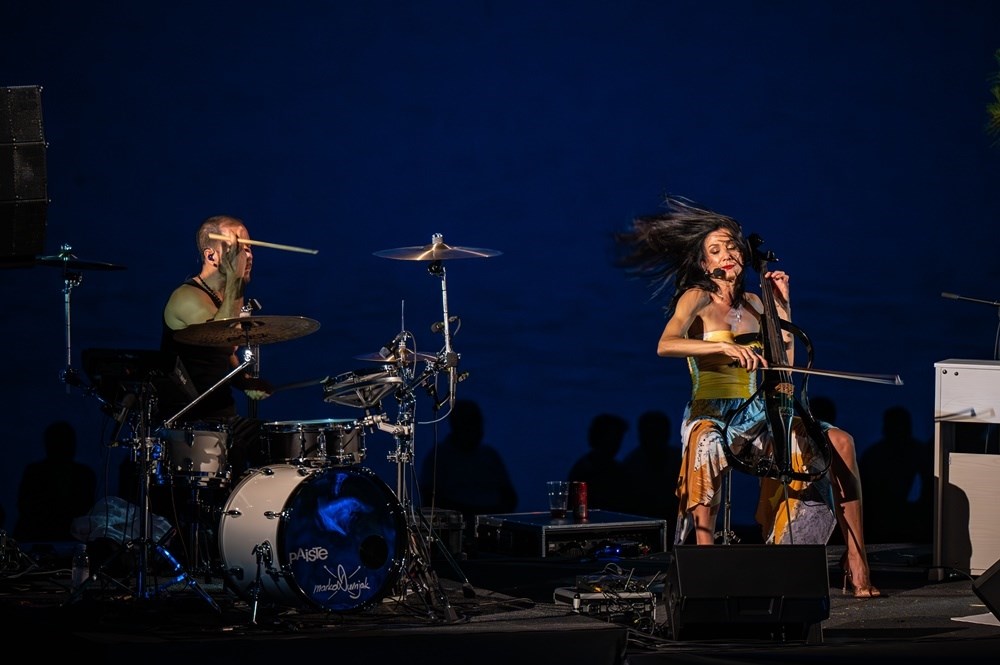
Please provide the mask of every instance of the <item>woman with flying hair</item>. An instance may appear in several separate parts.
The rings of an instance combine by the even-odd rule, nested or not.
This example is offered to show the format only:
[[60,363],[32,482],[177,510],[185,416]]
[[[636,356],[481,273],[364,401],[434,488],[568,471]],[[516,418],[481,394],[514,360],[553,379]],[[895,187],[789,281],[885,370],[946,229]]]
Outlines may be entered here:
[[[730,468],[730,456],[752,468],[765,468],[777,445],[769,428],[763,395],[757,394],[757,376],[768,364],[762,353],[761,331],[767,331],[762,298],[746,289],[744,281],[752,252],[738,221],[684,199],[668,196],[663,212],[637,217],[627,229],[614,234],[619,251],[617,263],[631,275],[649,281],[655,299],[669,295],[665,309],[668,319],[657,345],[657,356],[686,359],[692,383],[692,395],[685,408],[681,429],[683,461],[676,488],[680,506],[674,544],[683,544],[693,532],[697,545],[714,544],[724,473]],[[789,458],[798,472],[795,479],[763,476],[756,514],[766,543],[825,543],[838,524],[846,545],[841,563],[844,573],[844,590],[861,599],[882,596],[871,583],[863,533],[861,488],[853,436],[834,425],[795,415],[790,430]],[[791,322],[789,275],[781,270],[769,270],[761,277],[780,319]],[[793,365],[794,337],[784,328],[781,333],[788,365]],[[832,455],[822,453],[832,447]]]

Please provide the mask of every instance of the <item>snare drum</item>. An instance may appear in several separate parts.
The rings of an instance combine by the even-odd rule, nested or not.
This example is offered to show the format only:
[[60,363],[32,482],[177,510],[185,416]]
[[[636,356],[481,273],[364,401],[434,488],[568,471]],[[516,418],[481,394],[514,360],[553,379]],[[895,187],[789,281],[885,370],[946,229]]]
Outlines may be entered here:
[[347,372],[325,381],[323,385],[325,402],[363,408],[372,407],[379,404],[384,397],[393,392],[404,383],[403,379],[399,376],[395,367],[391,365],[384,365],[373,370],[359,370]]
[[180,428],[172,429],[160,428],[159,437],[165,443],[168,474],[174,484],[188,486],[203,487],[216,486],[221,487],[229,484],[230,470],[227,463],[227,447],[230,436],[230,431],[227,425],[201,422],[183,424]]
[[262,440],[269,462],[287,462],[312,466],[361,464],[365,459],[364,432],[356,421],[348,419],[327,419],[306,421],[277,421],[262,424]]
[[317,468],[276,464],[252,470],[236,485],[223,510],[219,530],[219,546],[227,580],[241,597],[251,602],[259,591],[265,598],[297,606],[310,605],[332,611],[361,610],[382,600],[399,579],[408,547],[405,512],[389,487],[366,467]]

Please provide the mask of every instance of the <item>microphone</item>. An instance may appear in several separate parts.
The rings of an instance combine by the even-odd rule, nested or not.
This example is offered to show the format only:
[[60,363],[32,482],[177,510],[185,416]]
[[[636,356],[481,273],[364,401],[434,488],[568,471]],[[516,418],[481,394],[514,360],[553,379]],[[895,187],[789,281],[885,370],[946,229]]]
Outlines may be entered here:
[[117,442],[124,428],[124,424],[130,411],[136,404],[138,400],[138,396],[132,392],[128,392],[122,399],[119,410],[112,416],[116,424],[111,436],[111,441]]
[[432,384],[427,387],[427,393],[434,401],[433,411],[438,411],[446,404],[452,400],[454,393],[455,386],[459,383],[464,382],[469,376],[469,371],[464,371],[455,375],[453,383],[449,376],[449,394],[442,399],[438,401],[438,394],[436,388]]
[[960,300],[971,302],[975,302],[983,304],[987,304],[993,306],[1000,306],[1000,301],[991,301],[983,299],[972,298],[961,296],[957,294],[942,291],[941,296],[945,298]]
[[[445,325],[443,321],[439,321],[432,324],[431,329],[431,333],[441,333],[444,329]],[[448,323],[455,323],[460,320],[458,316],[448,316]]]
[[241,308],[241,316],[246,315],[252,315],[256,312],[261,310],[262,306],[258,300],[254,298],[250,298],[245,302]]
[[397,346],[404,337],[405,333],[401,331],[390,341],[381,347],[378,353],[382,359],[387,360],[395,356],[397,350]]
[[138,400],[138,396],[134,392],[129,392],[123,397],[119,410],[113,417],[116,422],[120,424],[124,421],[130,411],[135,405]]
[[724,270],[720,268],[716,268],[710,273],[706,273],[709,277],[714,278],[721,279],[725,278],[726,274]]

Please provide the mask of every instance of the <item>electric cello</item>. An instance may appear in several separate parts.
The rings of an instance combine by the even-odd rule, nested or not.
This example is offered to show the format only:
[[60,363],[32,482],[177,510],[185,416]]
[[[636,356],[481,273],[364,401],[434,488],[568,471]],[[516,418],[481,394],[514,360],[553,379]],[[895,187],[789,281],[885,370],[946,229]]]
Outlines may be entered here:
[[[723,449],[728,461],[737,469],[756,476],[775,479],[785,485],[794,480],[812,483],[826,474],[832,461],[832,446],[823,428],[809,411],[807,387],[810,374],[894,385],[903,385],[899,375],[865,374],[813,369],[814,346],[805,331],[791,322],[779,317],[772,288],[765,276],[769,272],[768,263],[777,260],[772,252],[762,250],[763,239],[753,233],[749,237],[750,262],[759,275],[763,311],[759,341],[762,346],[761,354],[768,366],[762,369],[758,386],[751,396],[732,413],[723,431]],[[728,432],[730,423],[759,399],[762,400],[768,429],[773,439],[770,450],[761,451],[747,445],[735,450]],[[810,455],[796,457],[793,445],[792,428],[795,415],[799,419],[814,447]],[[806,353],[805,367],[790,365],[784,337],[786,331],[801,343]],[[801,388],[796,391],[794,374],[803,374]]]

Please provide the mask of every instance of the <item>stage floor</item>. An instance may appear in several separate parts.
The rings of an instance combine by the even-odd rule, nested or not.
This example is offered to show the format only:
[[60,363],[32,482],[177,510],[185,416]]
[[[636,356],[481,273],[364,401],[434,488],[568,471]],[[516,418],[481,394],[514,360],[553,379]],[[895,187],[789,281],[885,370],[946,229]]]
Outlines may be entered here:
[[[869,548],[874,581],[887,596],[879,599],[856,599],[841,594],[838,561],[843,547],[826,547],[829,570],[829,617],[820,623],[820,641],[776,635],[769,628],[695,639],[673,639],[662,584],[671,562],[671,552],[610,562],[584,559],[478,557],[437,559],[409,582],[404,572],[401,585],[361,610],[333,612],[266,594],[256,605],[236,595],[218,577],[149,578],[141,595],[131,578],[103,577],[79,594],[70,592],[66,552],[16,544],[7,547],[0,579],[0,621],[7,651],[28,656],[65,653],[68,648],[116,662],[160,663],[183,657],[210,658],[216,656],[259,662],[264,658],[315,653],[337,659],[359,657],[383,662],[438,663],[453,658],[465,663],[593,663],[651,665],[656,663],[797,662],[841,662],[846,658],[905,658],[910,661],[992,662],[1000,653],[1000,623],[972,590],[972,579],[958,575],[941,582],[929,582],[929,545],[877,545]],[[591,614],[552,600],[557,588],[575,588],[578,575],[605,574],[616,567],[648,586],[655,605],[650,613],[634,605],[609,603]]]

